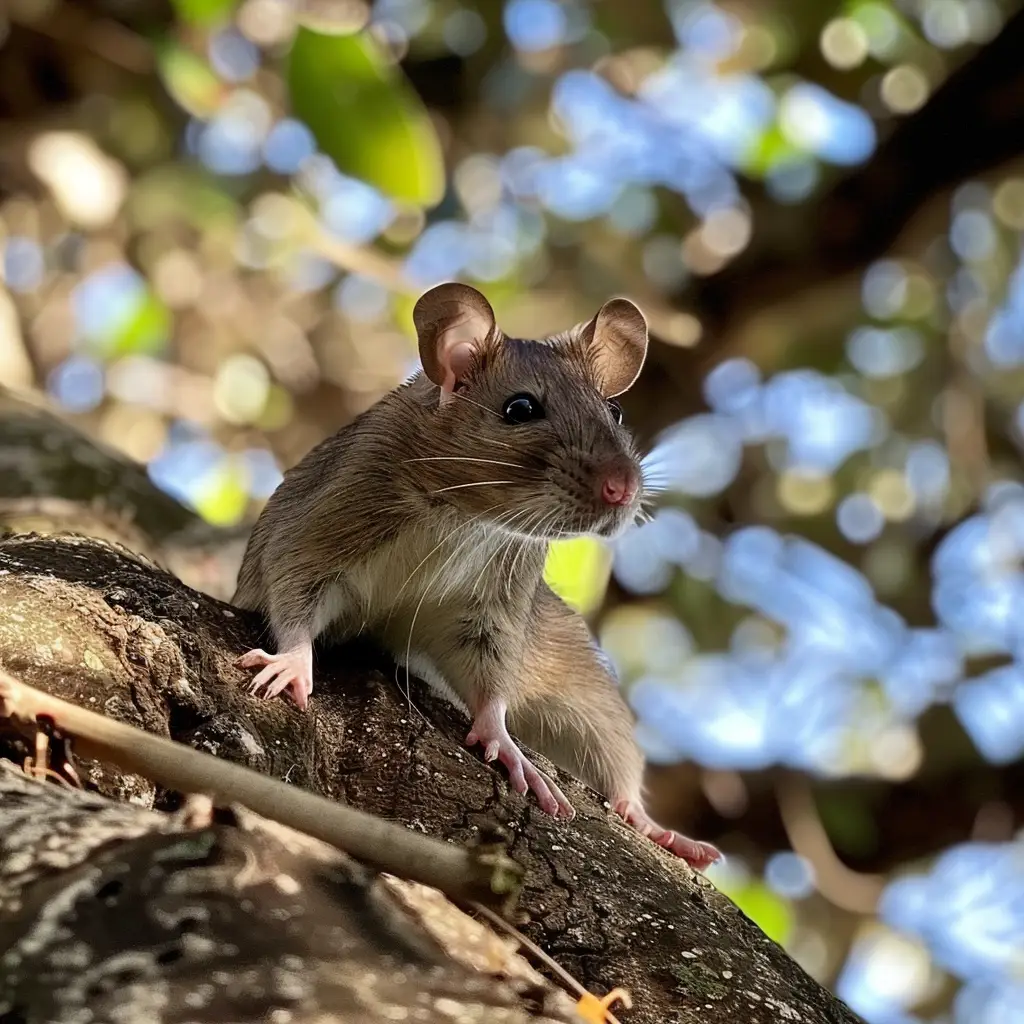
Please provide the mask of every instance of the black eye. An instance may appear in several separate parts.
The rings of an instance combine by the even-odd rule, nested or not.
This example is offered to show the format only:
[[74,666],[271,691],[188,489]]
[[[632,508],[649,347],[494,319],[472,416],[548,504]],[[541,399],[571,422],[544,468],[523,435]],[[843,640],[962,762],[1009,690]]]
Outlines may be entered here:
[[504,405],[503,414],[506,422],[512,424],[520,424],[539,419],[544,418],[544,409],[536,398],[528,394],[518,394],[508,399]]
[[615,399],[608,400],[608,405],[612,416],[616,423],[620,425],[623,423],[623,411],[620,403]]

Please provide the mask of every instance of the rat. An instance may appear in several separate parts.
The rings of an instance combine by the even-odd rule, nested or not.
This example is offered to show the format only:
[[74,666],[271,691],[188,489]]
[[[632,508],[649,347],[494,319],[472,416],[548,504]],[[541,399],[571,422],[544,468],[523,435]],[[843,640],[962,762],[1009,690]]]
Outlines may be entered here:
[[548,542],[584,535],[613,539],[641,516],[644,484],[640,459],[617,398],[635,382],[646,358],[647,322],[635,304],[622,297],[608,300],[591,320],[539,341],[505,336],[486,297],[468,285],[447,282],[424,293],[413,308],[422,370],[312,450],[286,474],[257,519],[245,552],[233,604],[264,613],[271,627],[276,653],[253,649],[237,659],[241,667],[258,669],[250,690],[269,698],[285,692],[304,710],[313,688],[313,641],[323,634],[337,641],[367,633],[401,664],[467,710],[473,721],[465,743],[482,746],[485,760],[502,762],[516,791],[533,794],[545,813],[569,818],[576,812],[556,783],[524,754],[511,733],[599,791],[626,822],[700,871],[721,857],[716,848],[657,825],[643,807],[644,760],[634,736],[634,721],[609,660],[594,640],[584,619],[557,596],[543,579]]

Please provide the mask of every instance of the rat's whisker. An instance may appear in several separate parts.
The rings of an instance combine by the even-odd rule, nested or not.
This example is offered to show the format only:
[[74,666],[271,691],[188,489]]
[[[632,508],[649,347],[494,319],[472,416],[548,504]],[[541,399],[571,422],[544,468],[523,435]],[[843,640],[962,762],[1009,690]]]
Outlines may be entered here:
[[[475,596],[477,589],[489,568],[498,556],[507,551],[509,547],[517,538],[514,533],[500,541],[496,546],[494,551],[485,561],[471,589],[471,596]],[[525,515],[529,515],[531,511],[529,508],[524,508],[501,520],[495,520],[495,524],[506,528],[517,519]]]
[[535,515],[535,519],[528,522],[527,526],[531,539],[523,542],[520,546],[514,558],[509,572],[507,589],[510,594],[515,575],[517,566],[520,558],[525,550],[541,537],[540,531],[549,521],[553,521],[558,514],[557,510],[543,514],[541,509]]
[[518,524],[514,530],[510,532],[510,539],[518,544],[515,555],[516,561],[524,548],[535,542],[533,531],[537,523],[543,516],[543,506],[539,507],[530,502],[525,508],[527,515],[525,522]]
[[501,507],[503,503],[499,503],[474,516],[467,523],[458,523],[450,530],[446,532],[439,542],[432,547],[411,572],[393,598],[391,610],[385,623],[385,630],[390,623],[395,611],[399,606],[398,600],[414,576],[439,549],[461,530],[468,528],[471,524],[485,515]]
[[645,486],[664,487],[670,486],[674,479],[673,475],[666,472],[653,471],[646,467],[642,473],[642,478]]
[[545,512],[542,507],[535,511],[534,516],[526,525],[523,530],[529,540],[533,541],[542,538],[541,529],[542,525],[552,518],[556,513],[551,510]]
[[[456,523],[413,569],[396,595],[384,626],[385,631],[390,623],[395,612],[399,606],[398,598],[415,575],[436,551],[460,530],[469,527],[472,523],[493,510],[500,507],[500,503],[474,516],[465,524]],[[405,695],[410,710],[414,710],[429,724],[428,720],[411,699],[411,684],[409,662],[412,634],[415,624],[415,614],[414,616],[407,646],[405,670],[405,686],[403,692],[400,682],[398,687]],[[424,598],[433,584],[432,579],[423,593]],[[447,563],[447,559],[438,570],[438,575]],[[461,547],[462,542],[456,546],[453,556]],[[417,615],[423,599],[422,596],[416,611]],[[471,531],[467,536],[473,536]]]
[[530,542],[535,542],[544,539],[545,535],[543,529],[547,523],[557,518],[559,514],[559,510],[544,510],[543,506],[535,509],[535,516],[529,521],[524,530]]
[[513,558],[506,582],[506,593],[511,594],[515,578],[516,568],[523,553],[532,542],[527,540],[521,540],[520,544]]
[[487,407],[457,392],[450,392],[451,397],[457,398],[484,411],[503,419],[502,414],[493,409]]
[[406,647],[405,665],[406,669],[406,683],[407,689],[411,687],[409,664],[413,637],[416,623],[421,609],[427,596],[446,568],[468,543],[478,541],[474,531],[468,530],[464,536],[435,571],[424,590],[417,604],[412,617]]
[[[498,574],[505,575],[505,591],[507,596],[511,596],[515,577],[514,569],[525,548],[533,543],[518,533],[510,534],[509,540],[503,553],[497,570]],[[527,531],[540,513],[536,510],[530,509],[530,516],[524,525]],[[506,575],[506,559],[511,555],[511,567]]]
[[667,483],[674,479],[677,475],[673,470],[674,467],[663,464],[659,465],[655,464],[643,464],[641,471],[644,479],[654,481],[661,483]]
[[428,492],[430,494],[436,494],[458,489],[473,487],[508,484],[514,484],[516,481],[508,480],[489,480],[485,481],[479,481],[452,485]]
[[544,532],[537,534],[548,541],[561,539],[570,535],[569,531],[559,528],[550,533],[551,528],[557,520],[558,516],[553,513],[550,517],[541,524]]
[[532,543],[537,541],[543,539],[543,535],[537,532],[538,526],[541,521],[549,518],[549,515],[544,515],[542,507],[535,510],[535,517],[526,524],[517,526],[515,533],[522,539]]
[[514,452],[518,455],[520,452],[520,448],[513,444],[503,441],[491,436],[480,436],[478,433],[473,440],[484,445],[492,445],[507,449]]
[[[440,584],[439,588],[435,591],[435,601],[439,602],[447,598],[450,592],[462,579],[461,574],[454,572],[444,573],[448,559],[438,569],[429,585],[428,589]],[[486,540],[481,538],[478,531],[457,544],[457,551],[461,551],[470,545],[486,543]],[[489,532],[495,522],[500,522],[514,514],[515,509],[506,509],[497,516],[494,521],[482,523],[481,527]],[[468,550],[465,556],[469,557]]]
[[419,457],[403,460],[404,463],[431,461],[453,461],[485,464],[503,466],[519,469],[525,469],[526,467],[520,464],[503,461],[482,458],[470,457],[448,456],[435,456],[431,457]]

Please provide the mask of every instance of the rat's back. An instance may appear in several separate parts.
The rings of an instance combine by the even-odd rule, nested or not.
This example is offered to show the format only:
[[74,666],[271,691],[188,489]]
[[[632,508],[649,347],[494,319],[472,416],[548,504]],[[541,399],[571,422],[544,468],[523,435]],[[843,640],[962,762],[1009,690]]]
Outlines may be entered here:
[[237,589],[231,602],[239,607],[267,612],[275,581],[284,575],[301,577],[303,583],[312,587],[373,546],[377,538],[397,528],[400,516],[389,451],[393,443],[394,423],[408,403],[408,385],[388,394],[333,435],[320,442],[283,475],[283,479],[266,504],[252,530],[239,573]]

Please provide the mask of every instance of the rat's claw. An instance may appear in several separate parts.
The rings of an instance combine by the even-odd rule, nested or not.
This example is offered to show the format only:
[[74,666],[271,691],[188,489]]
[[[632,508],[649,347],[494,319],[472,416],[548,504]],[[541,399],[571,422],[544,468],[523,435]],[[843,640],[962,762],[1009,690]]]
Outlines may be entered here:
[[[551,778],[537,768],[517,750],[521,759],[521,769],[524,786],[520,791],[525,793],[530,788],[537,796],[539,805],[547,813],[555,817],[564,817],[571,820],[575,815],[575,810],[559,788]],[[507,767],[509,762],[503,761]]]
[[263,666],[250,685],[250,694],[271,698],[288,690],[299,709],[305,709],[313,687],[310,658],[300,651],[291,651],[272,655],[257,649],[244,654],[235,662],[241,667]]
[[698,871],[703,871],[708,867],[722,859],[722,854],[717,848],[706,842],[693,840],[676,832],[669,832],[670,842],[662,845],[671,852],[684,859]]
[[260,649],[255,649],[241,655],[235,659],[234,665],[238,667],[249,668],[253,668],[267,664],[270,657],[267,653]]
[[261,689],[268,687],[275,678],[284,671],[284,665],[279,662],[272,661],[268,662],[262,662],[265,666],[254,678],[250,686],[250,693],[254,695],[258,694]]
[[498,713],[491,708],[479,714],[465,740],[468,746],[479,744],[484,747],[484,759],[489,762],[500,760],[507,770],[512,787],[522,795],[533,791],[542,810],[555,817],[573,818],[575,814],[574,809],[556,784],[524,755],[507,731],[504,722],[504,710]]
[[722,858],[720,851],[710,844],[692,839],[674,831],[665,829],[655,823],[636,800],[620,799],[613,804],[613,809],[631,826],[667,851],[684,860],[696,870],[702,871]]
[[288,689],[291,690],[293,698],[300,709],[306,708],[310,691],[307,687],[305,681],[299,678],[290,678],[286,673],[282,672],[270,683],[266,685],[264,697],[270,699]]

